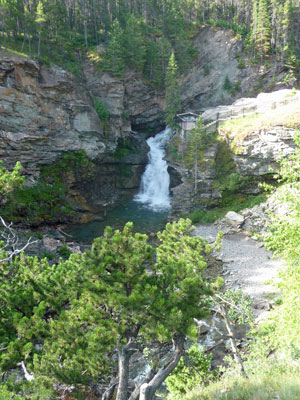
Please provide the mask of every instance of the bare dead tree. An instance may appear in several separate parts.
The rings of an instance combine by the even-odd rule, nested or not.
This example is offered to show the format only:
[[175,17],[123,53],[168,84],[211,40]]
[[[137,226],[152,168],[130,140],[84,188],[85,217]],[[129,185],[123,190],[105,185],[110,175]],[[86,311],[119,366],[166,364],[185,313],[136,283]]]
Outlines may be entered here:
[[21,243],[19,237],[15,231],[12,226],[12,222],[6,223],[4,219],[0,215],[0,249],[4,254],[4,258],[0,258],[0,262],[11,262],[13,258],[25,250],[29,246],[37,241],[32,239],[31,237],[27,240],[25,244]]

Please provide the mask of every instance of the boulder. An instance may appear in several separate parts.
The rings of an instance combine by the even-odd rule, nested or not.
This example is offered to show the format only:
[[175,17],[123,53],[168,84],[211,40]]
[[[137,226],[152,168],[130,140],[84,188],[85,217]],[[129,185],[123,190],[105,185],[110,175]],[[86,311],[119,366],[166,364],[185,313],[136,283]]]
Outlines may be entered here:
[[244,216],[233,211],[229,211],[225,216],[225,218],[226,222],[235,227],[239,227],[244,223],[245,219],[245,217]]

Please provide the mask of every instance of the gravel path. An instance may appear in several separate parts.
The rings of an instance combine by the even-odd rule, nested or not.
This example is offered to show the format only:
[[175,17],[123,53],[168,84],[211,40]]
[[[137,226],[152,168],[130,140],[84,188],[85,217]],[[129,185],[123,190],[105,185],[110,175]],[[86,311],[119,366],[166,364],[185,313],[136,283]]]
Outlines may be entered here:
[[[262,243],[256,241],[242,232],[230,233],[224,235],[222,249],[219,256],[223,262],[223,275],[227,289],[240,289],[245,293],[249,295],[253,301],[254,315],[257,321],[261,319],[266,314],[270,307],[270,299],[277,290],[275,286],[264,284],[268,281],[277,276],[278,272],[283,266],[283,261],[279,259],[272,259],[272,253],[265,248]],[[198,225],[194,231],[195,235],[204,237],[210,242],[214,240],[219,229],[216,225],[211,224],[209,225]]]

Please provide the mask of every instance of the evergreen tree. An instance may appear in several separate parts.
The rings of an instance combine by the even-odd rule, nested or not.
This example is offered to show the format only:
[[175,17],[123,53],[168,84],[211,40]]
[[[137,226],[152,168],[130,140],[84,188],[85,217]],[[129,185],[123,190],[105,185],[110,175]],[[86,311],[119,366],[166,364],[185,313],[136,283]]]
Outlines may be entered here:
[[46,19],[43,8],[43,5],[41,1],[39,1],[37,5],[35,22],[37,27],[38,35],[38,45],[37,58],[40,59],[41,49],[41,38],[43,31],[43,24],[45,23]]
[[133,67],[140,71],[143,71],[145,60],[145,49],[144,38],[140,23],[134,15],[130,15],[126,22],[126,26],[124,32],[124,36],[123,40],[124,46],[124,50],[126,65]]
[[182,73],[186,73],[190,68],[192,64],[195,53],[196,53],[187,37],[187,33],[183,30],[182,30],[175,36],[174,47],[176,60],[178,60],[178,68],[181,74]]
[[154,39],[150,39],[147,44],[146,49],[145,60],[144,73],[147,78],[153,81],[156,85],[160,86],[161,85],[163,81],[163,77],[161,67],[159,61],[159,48],[155,40]]
[[10,194],[14,190],[22,185],[24,181],[24,177],[21,176],[21,172],[22,168],[21,163],[17,162],[12,172],[10,172],[5,168],[2,166],[4,162],[0,161],[0,206],[6,201]]
[[[34,375],[36,395],[43,380],[50,388],[54,381],[69,383],[73,385],[90,383],[91,378],[98,379],[99,375],[106,380],[113,374],[117,399],[127,399],[129,366],[129,360],[138,347],[143,350],[150,341],[163,344],[172,340],[176,348],[169,361],[163,360],[153,367],[151,380],[143,386],[141,398],[152,399],[157,388],[177,365],[183,353],[185,338],[195,332],[194,318],[200,319],[208,313],[209,298],[213,292],[214,282],[209,282],[205,277],[206,257],[214,248],[201,238],[190,236],[190,221],[181,220],[176,223],[168,224],[164,232],[157,234],[160,242],[156,248],[149,245],[147,236],[132,232],[132,223],[126,224],[122,232],[107,228],[103,237],[96,239],[90,252],[71,255],[67,261],[50,266],[46,259],[41,261],[36,258],[23,256],[15,258],[11,264],[0,262],[0,277],[3,283],[0,288],[0,338],[3,348],[0,354],[0,367],[2,372],[14,367],[21,361],[25,361],[28,371]],[[114,361],[113,352],[118,357],[118,367]]]
[[201,116],[197,121],[196,128],[191,130],[187,139],[187,152],[185,160],[188,166],[193,169],[194,179],[194,192],[196,195],[198,188],[198,173],[199,161],[203,155],[203,151],[208,145],[211,139],[209,134],[208,134],[203,126],[203,122]]
[[106,55],[105,56],[104,64],[104,68],[110,71],[115,75],[119,77],[122,77],[125,71],[125,63],[124,58],[123,41],[124,37],[118,20],[115,20],[113,24]]
[[269,6],[269,0],[259,0],[258,5],[258,9],[257,22],[255,32],[255,44],[259,54],[263,56],[269,53],[271,48],[271,26]]
[[167,38],[163,37],[162,37],[157,40],[158,52],[158,64],[161,72],[162,80],[161,85],[163,86],[166,74],[166,70],[168,65],[171,53],[171,46],[170,42]]
[[180,90],[178,80],[178,69],[175,58],[174,51],[170,57],[169,62],[166,73],[165,83],[166,103],[165,116],[165,120],[166,124],[172,128],[176,128],[175,118],[181,107],[180,100]]

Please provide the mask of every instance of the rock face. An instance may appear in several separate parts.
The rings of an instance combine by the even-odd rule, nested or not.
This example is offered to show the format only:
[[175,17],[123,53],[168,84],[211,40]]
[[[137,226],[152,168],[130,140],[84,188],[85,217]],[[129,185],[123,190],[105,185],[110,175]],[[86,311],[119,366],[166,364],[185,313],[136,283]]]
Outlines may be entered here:
[[90,94],[101,101],[109,111],[110,117],[110,128],[114,133],[118,132],[120,136],[121,133],[133,131],[155,133],[164,128],[164,117],[163,110],[165,109],[164,94],[144,84],[139,73],[128,71],[122,79],[115,78],[106,72],[99,73],[89,64],[85,64],[84,71],[86,80],[86,84]]
[[[216,173],[215,162],[218,150],[218,143],[214,143],[205,149],[201,158],[199,158],[198,164],[196,170],[183,160],[183,162],[174,161],[174,157],[169,153],[167,160],[174,173],[170,176],[176,176],[177,180],[176,181],[177,185],[171,189],[172,195],[172,209],[173,213],[185,213],[191,211],[197,207],[206,208],[210,205],[216,203],[220,196],[219,191],[215,189],[214,184],[216,177]],[[179,139],[177,134],[173,139],[176,143]]]
[[[143,127],[148,124],[155,129],[160,126],[161,113],[158,109],[160,100],[140,81],[130,73],[121,81],[106,74],[93,74],[91,65],[85,67],[86,76],[76,80],[73,76],[57,66],[47,68],[34,61],[22,57],[12,56],[2,56],[0,63],[0,158],[8,169],[12,168],[17,161],[21,162],[28,182],[32,184],[38,180],[42,166],[54,164],[65,153],[83,151],[94,164],[93,174],[85,174],[80,171],[69,171],[64,177],[64,182],[67,186],[69,196],[73,203],[73,208],[80,213],[89,213],[98,212],[109,204],[139,188],[141,174],[147,161],[148,146],[145,141],[145,136],[132,133],[130,119],[135,126]],[[94,107],[94,100],[99,98],[109,111],[108,130],[100,119]],[[125,116],[125,109],[130,111]]]
[[12,167],[19,159],[28,175],[38,176],[40,166],[53,163],[63,151],[84,150],[90,159],[94,160],[106,151],[106,145],[101,122],[86,92],[81,91],[73,78],[65,71],[56,67],[48,70],[36,62],[23,58],[10,56],[1,58],[0,95],[1,100],[0,113],[0,156],[7,167]]
[[[297,126],[293,114],[297,114],[300,101],[300,91],[296,91],[285,89],[270,93],[261,93],[255,98],[242,98],[235,102],[230,106],[220,106],[213,109],[206,110],[202,115],[204,122],[215,120],[216,118],[225,119],[232,118],[231,122],[238,118],[244,119],[261,116],[262,121],[261,128],[254,128],[252,132],[246,127],[247,131],[237,128],[232,127],[229,132],[221,124],[218,130],[219,134],[225,139],[229,147],[232,151],[233,156],[238,172],[244,176],[261,176],[269,174],[271,169],[277,169],[278,165],[276,161],[283,156],[287,156],[293,152],[295,147],[293,139]],[[291,118],[291,122],[287,122],[287,118]],[[278,118],[277,126],[274,121]]]
[[242,142],[237,153],[233,156],[236,163],[239,173],[244,176],[262,176],[270,173],[270,168],[274,170],[278,168],[278,164],[276,162],[280,157],[290,155],[294,150],[294,144],[293,139],[296,129],[279,126],[269,130],[262,130],[256,131],[247,136]]
[[[198,207],[203,209],[218,205],[222,190],[227,190],[223,183],[232,174],[238,178],[234,188],[228,179],[231,194],[239,194],[243,196],[250,194],[258,194],[261,190],[257,184],[271,174],[270,169],[276,170],[278,166],[277,161],[283,156],[287,156],[293,152],[295,145],[293,140],[297,125],[298,106],[300,102],[300,92],[293,90],[282,90],[268,94],[263,93],[255,98],[241,98],[230,106],[219,106],[205,111],[202,116],[205,125],[218,118],[222,120],[227,119],[234,121],[236,117],[243,121],[250,114],[261,119],[260,125],[267,128],[249,130],[252,119],[245,126],[245,131],[238,125],[233,124],[229,127],[222,126],[221,121],[219,128],[213,123],[205,134],[213,133],[218,128],[219,140],[223,141],[223,147],[218,140],[213,144],[208,146],[199,161],[196,175],[192,165],[185,167],[185,148],[189,145],[177,134],[173,140],[171,148],[177,148],[181,157],[181,162],[175,162],[170,150],[169,163],[178,173],[181,178],[182,183],[173,189],[173,209],[175,213],[189,212]],[[279,121],[277,126],[272,126],[277,120]],[[294,127],[284,126],[286,122]],[[238,185],[244,180],[245,184]],[[222,152],[227,154],[224,158]],[[220,165],[218,160],[223,160]],[[197,183],[195,186],[195,174]],[[231,166],[225,165],[230,162]],[[226,171],[225,176],[222,168]]]
[[[63,154],[82,150],[94,164],[93,175],[86,176],[79,171],[70,172],[66,180],[69,195],[74,199],[76,211],[93,213],[104,209],[107,205],[117,201],[124,195],[132,194],[139,186],[140,178],[146,164],[148,147],[145,143],[146,136],[158,132],[164,128],[163,118],[165,106],[164,93],[145,84],[138,72],[128,71],[121,80],[105,72],[97,72],[91,63],[84,61],[81,77],[76,78],[57,66],[48,68],[35,61],[23,57],[1,54],[0,65],[0,158],[8,169],[20,160],[31,185],[39,179],[41,166],[54,164]],[[181,78],[180,83],[183,110],[199,111],[210,106],[228,103],[255,88],[260,80],[270,81],[275,70],[266,72],[258,66],[242,67],[240,56],[243,44],[228,31],[208,27],[201,29],[194,42],[198,55],[189,73]],[[213,164],[217,153],[217,147],[211,146],[198,170],[195,187],[192,168],[187,168],[170,160],[174,209],[191,210],[199,198],[201,204],[215,203],[221,194],[214,187],[215,172]],[[245,141],[241,153],[234,155],[240,173],[246,175],[264,174],[272,162],[274,154],[290,153],[292,145],[292,131],[277,128],[272,131],[255,133]],[[102,122],[94,106],[98,100],[106,107],[109,114],[107,123]],[[236,89],[230,93],[223,88],[226,76]],[[213,119],[213,113],[206,112],[206,120]]]
[[[250,92],[251,94],[263,86],[268,86],[275,90],[284,86],[281,81],[285,75],[286,71],[284,66],[278,63],[267,70],[262,66],[256,65],[254,66],[244,60],[242,53],[243,47],[243,41],[235,37],[230,30],[216,29],[209,27],[204,27],[194,39],[194,46],[197,51],[197,57],[196,61],[188,74],[181,78],[181,100],[185,110],[197,112],[222,104],[230,104],[235,100],[242,97],[248,97]],[[224,84],[227,76],[231,85],[231,90],[224,90]],[[276,82],[272,79],[276,75]]]

